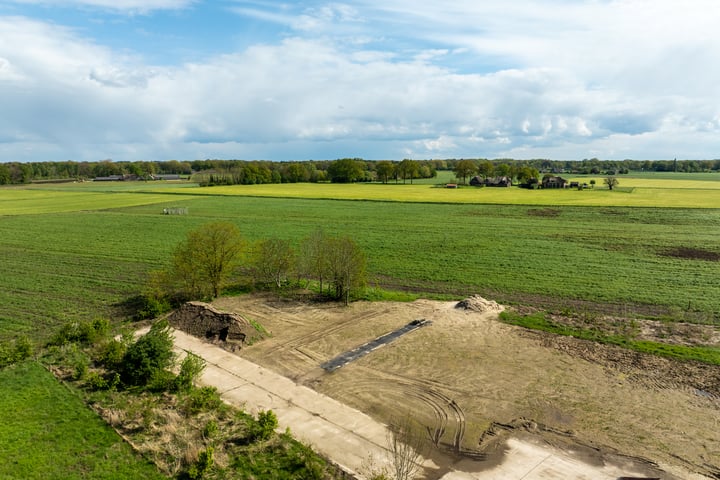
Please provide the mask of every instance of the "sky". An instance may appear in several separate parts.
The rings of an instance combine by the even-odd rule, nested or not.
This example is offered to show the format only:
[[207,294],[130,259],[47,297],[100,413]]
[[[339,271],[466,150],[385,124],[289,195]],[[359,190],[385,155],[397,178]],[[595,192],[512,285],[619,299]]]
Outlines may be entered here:
[[368,159],[496,158],[578,160],[586,158],[615,159],[720,159],[720,3],[716,0],[471,0],[442,1],[418,0],[278,1],[258,0],[0,0],[0,161],[99,161],[230,159],[300,160],[357,157]]

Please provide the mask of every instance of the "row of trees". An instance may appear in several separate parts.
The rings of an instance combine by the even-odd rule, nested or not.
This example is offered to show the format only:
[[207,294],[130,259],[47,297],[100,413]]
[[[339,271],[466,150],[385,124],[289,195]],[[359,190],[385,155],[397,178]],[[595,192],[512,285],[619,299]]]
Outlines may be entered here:
[[[235,225],[227,222],[217,222],[205,225],[188,233],[187,238],[176,247],[171,264],[167,269],[154,272],[147,297],[158,309],[165,302],[183,301],[218,297],[227,284],[245,282],[261,288],[279,288],[293,281],[304,283],[306,287],[315,285],[321,295],[347,303],[361,294],[366,282],[366,255],[351,238],[330,236],[318,229],[302,241],[297,251],[288,240],[272,238],[250,243],[246,242]],[[152,309],[146,314],[151,315],[157,312]]]
[[[152,175],[163,174],[193,175],[195,180],[205,185],[316,182],[332,181],[340,183],[377,181],[385,183],[392,181],[404,183],[419,178],[433,178],[438,170],[465,171],[469,162],[474,164],[478,174],[485,176],[518,176],[512,173],[524,169],[530,169],[541,173],[606,174],[626,173],[632,171],[691,172],[720,171],[720,160],[677,160],[643,161],[633,160],[611,161],[594,158],[577,161],[557,161],[546,159],[517,160],[513,159],[444,159],[391,161],[387,160],[371,161],[358,158],[346,158],[337,160],[280,162],[231,160],[157,161],[114,162],[108,159],[96,162],[14,162],[0,163],[0,184],[21,184],[36,181],[67,180],[80,180],[117,175],[131,175],[142,178],[148,178]],[[469,173],[457,176],[465,181]]]

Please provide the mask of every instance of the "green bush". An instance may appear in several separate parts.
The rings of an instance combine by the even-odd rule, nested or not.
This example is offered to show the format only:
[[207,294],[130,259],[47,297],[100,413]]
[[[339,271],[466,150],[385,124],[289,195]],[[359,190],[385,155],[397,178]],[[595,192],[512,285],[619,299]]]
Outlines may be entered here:
[[142,320],[155,318],[171,310],[172,306],[170,302],[167,298],[150,295],[142,295],[139,300],[138,310],[135,316],[136,320]]
[[220,397],[219,393],[215,387],[203,387],[199,388],[192,388],[183,399],[182,405],[185,415],[190,416],[203,411],[209,411],[217,409],[222,405],[222,401]]
[[268,440],[273,435],[275,430],[278,426],[278,421],[276,416],[272,410],[265,411],[260,411],[258,414],[257,424],[255,428],[253,437],[257,440]]
[[206,366],[206,362],[200,357],[192,353],[188,352],[187,356],[182,360],[180,371],[178,375],[175,379],[174,387],[176,391],[188,392],[193,387],[194,383]]
[[66,322],[51,339],[49,345],[61,346],[70,343],[79,343],[85,345],[90,345],[95,343],[103,338],[107,337],[110,327],[110,322],[106,319],[96,319],[96,320],[85,322]]
[[128,386],[146,386],[153,383],[156,388],[158,381],[163,381],[167,378],[161,372],[168,369],[172,366],[174,360],[173,345],[173,340],[167,320],[162,320],[153,324],[150,330],[144,335],[140,337],[128,347],[122,358],[118,370],[122,383]]
[[213,447],[209,447],[205,450],[200,452],[198,460],[193,464],[190,467],[188,471],[188,477],[193,480],[198,480],[204,478],[211,468],[214,462],[214,451]]
[[120,367],[127,349],[128,343],[116,339],[112,339],[100,346],[97,352],[97,359],[101,364],[110,369],[116,369]]
[[23,336],[11,342],[0,343],[0,368],[17,363],[28,358],[32,355],[33,348],[28,338]]

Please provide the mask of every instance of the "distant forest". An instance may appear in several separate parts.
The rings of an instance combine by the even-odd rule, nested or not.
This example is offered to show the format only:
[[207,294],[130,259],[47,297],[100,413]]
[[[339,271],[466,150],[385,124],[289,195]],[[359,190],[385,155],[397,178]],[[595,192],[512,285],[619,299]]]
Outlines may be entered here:
[[99,178],[122,180],[147,180],[162,179],[169,175],[179,175],[205,185],[316,182],[395,182],[412,183],[413,179],[435,177],[438,170],[456,171],[457,163],[469,160],[477,166],[477,174],[486,177],[496,175],[516,177],[518,173],[529,168],[541,173],[568,174],[621,174],[633,171],[682,172],[699,172],[720,171],[720,160],[628,160],[616,161],[593,158],[579,161],[560,161],[545,159],[520,160],[508,159],[447,159],[390,161],[386,160],[366,160],[358,158],[345,158],[334,160],[312,161],[248,161],[244,160],[144,161],[119,161],[105,160],[94,162],[16,162],[0,163],[0,185],[63,181],[81,181]]

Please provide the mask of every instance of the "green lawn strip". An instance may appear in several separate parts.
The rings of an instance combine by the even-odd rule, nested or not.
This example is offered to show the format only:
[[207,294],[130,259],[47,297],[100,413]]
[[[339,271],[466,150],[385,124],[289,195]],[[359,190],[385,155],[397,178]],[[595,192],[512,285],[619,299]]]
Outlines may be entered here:
[[126,443],[92,411],[88,409],[79,397],[60,383],[39,364],[33,361],[29,361],[0,370],[0,466],[0,478],[7,479],[111,479],[164,478],[152,464],[136,455]]
[[714,365],[720,365],[720,349],[715,347],[699,346],[672,345],[658,342],[634,340],[625,336],[615,335],[608,335],[601,331],[593,329],[580,329],[556,323],[550,320],[543,311],[528,315],[523,315],[513,312],[505,311],[500,314],[500,319],[506,323],[530,329],[543,331],[559,335],[568,336],[600,343],[620,346],[632,350],[676,359],[697,361]]

